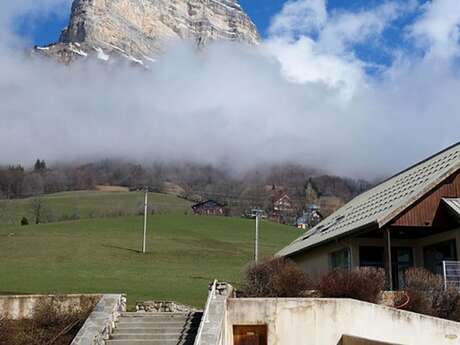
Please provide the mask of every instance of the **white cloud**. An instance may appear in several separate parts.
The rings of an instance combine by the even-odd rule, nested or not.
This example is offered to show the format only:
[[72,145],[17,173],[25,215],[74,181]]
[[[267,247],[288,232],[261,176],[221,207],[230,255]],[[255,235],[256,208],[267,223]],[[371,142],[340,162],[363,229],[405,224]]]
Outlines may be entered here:
[[459,30],[460,20],[460,1],[456,0],[434,0],[426,3],[422,9],[423,13],[421,17],[409,30],[411,36],[417,40],[418,45],[427,51],[428,56],[443,58],[447,58],[459,54],[459,44],[460,34]]
[[316,42],[308,37],[304,36],[295,41],[287,40],[280,38],[272,38],[266,42],[266,46],[268,53],[276,57],[281,65],[282,71],[286,78],[293,82],[302,83],[312,82],[323,84],[328,87],[337,91],[344,100],[351,98],[358,86],[363,84],[365,78],[361,62],[355,59],[322,52],[319,48]]
[[333,15],[321,31],[319,39],[319,43],[323,50],[342,54],[352,48],[354,44],[366,42],[373,38],[378,37],[388,26],[392,22],[414,8],[414,1],[409,1],[402,3],[392,1],[390,2],[385,2],[379,6],[370,9],[353,12],[338,12]]
[[273,18],[271,26],[269,30],[272,35],[285,35],[290,36],[298,34],[311,34],[317,32],[326,24],[328,17],[325,0],[289,0],[284,5],[281,12]]
[[[390,3],[362,12],[320,14],[321,3],[305,2],[310,6],[315,3],[314,27],[307,23],[299,24],[304,33],[273,29],[274,34],[259,47],[249,48],[231,44],[215,44],[200,54],[186,44],[174,47],[157,61],[149,72],[122,66],[116,69],[104,67],[89,61],[68,67],[22,57],[21,52],[0,45],[0,163],[30,162],[39,157],[49,160],[118,156],[141,160],[161,158],[195,160],[203,162],[226,162],[234,166],[244,167],[255,163],[291,160],[324,168],[336,173],[358,176],[380,176],[391,173],[459,139],[460,118],[457,113],[460,79],[450,64],[440,63],[437,58],[417,59],[404,55],[377,78],[365,74],[363,62],[354,54],[352,43],[378,39],[383,29],[396,15]],[[295,24],[276,24],[294,29],[298,19],[292,18],[293,9],[282,11],[291,18],[283,19],[281,13],[274,22]],[[339,43],[325,39],[329,32],[337,32]],[[285,6],[293,6],[299,2],[292,1]],[[319,31],[311,35],[311,27]]]
[[367,63],[360,60],[355,56],[353,48],[355,44],[369,42],[370,39],[377,39],[392,22],[416,7],[416,1],[399,2],[389,1],[373,8],[351,12],[342,10],[327,14],[325,1],[296,0],[287,2],[282,10],[275,18],[269,31],[271,35],[267,41],[270,50],[279,60],[286,75],[290,80],[300,82],[319,82],[341,91],[341,97],[346,99],[351,97],[359,85],[365,85],[366,78],[364,68]]

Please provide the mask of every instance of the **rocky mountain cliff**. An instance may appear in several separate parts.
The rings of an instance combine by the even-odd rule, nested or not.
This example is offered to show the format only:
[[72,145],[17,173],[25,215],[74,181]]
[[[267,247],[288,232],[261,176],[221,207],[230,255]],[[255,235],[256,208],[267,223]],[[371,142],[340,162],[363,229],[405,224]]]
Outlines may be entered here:
[[153,59],[163,52],[168,42],[180,39],[194,41],[199,46],[203,46],[214,40],[225,40],[245,42],[251,44],[257,44],[259,40],[259,34],[254,24],[241,7],[237,0],[74,0],[69,25],[62,32],[59,42],[45,47],[35,47],[35,52],[43,55],[57,58],[60,62],[69,63],[78,58],[93,55],[102,60],[109,60],[114,56],[123,56],[134,62],[142,64]]

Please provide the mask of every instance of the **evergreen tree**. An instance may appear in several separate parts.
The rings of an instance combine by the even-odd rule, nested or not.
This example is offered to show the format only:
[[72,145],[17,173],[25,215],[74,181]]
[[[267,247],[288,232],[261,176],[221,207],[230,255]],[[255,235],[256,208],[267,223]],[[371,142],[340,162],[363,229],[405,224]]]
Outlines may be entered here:
[[37,159],[36,163],[34,165],[34,171],[37,172],[42,172],[46,170],[47,169],[46,164],[47,163],[43,160]]

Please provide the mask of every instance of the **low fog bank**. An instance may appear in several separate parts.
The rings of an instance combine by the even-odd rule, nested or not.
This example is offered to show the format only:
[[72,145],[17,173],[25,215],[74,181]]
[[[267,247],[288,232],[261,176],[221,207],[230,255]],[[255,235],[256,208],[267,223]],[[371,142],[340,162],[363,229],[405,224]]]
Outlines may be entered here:
[[[147,164],[157,161],[183,161],[224,166],[241,174],[257,166],[290,162],[338,175],[370,179],[389,175],[459,140],[460,117],[457,110],[460,81],[458,73],[458,45],[451,33],[460,19],[447,23],[446,32],[432,29],[433,25],[440,25],[434,16],[439,12],[435,5],[420,7],[413,1],[411,6],[391,1],[364,12],[318,13],[317,8],[326,4],[322,1],[288,1],[282,12],[274,18],[269,37],[258,47],[216,42],[201,52],[188,43],[175,44],[147,70],[123,64],[108,65],[94,60],[81,61],[71,66],[62,66],[51,61],[25,56],[23,49],[27,45],[12,32],[10,17],[38,10],[25,0],[5,15],[8,5],[0,4],[0,26],[7,30],[0,37],[0,164],[28,163],[39,157],[51,162],[91,161],[108,157]],[[390,47],[373,47],[373,43],[398,17],[398,13],[421,12],[417,20],[405,29],[411,50],[393,48],[390,66],[371,66],[378,72],[369,73],[369,63],[358,58],[355,49],[356,44],[368,44],[372,48],[387,51]],[[60,1],[44,2],[38,13],[47,13]]]

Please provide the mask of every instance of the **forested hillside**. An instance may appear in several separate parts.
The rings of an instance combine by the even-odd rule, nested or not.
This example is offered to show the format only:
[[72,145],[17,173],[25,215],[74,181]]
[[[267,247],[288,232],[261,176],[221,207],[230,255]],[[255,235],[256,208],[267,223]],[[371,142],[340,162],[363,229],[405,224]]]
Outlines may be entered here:
[[298,211],[301,212],[305,205],[305,189],[308,181],[312,181],[319,195],[337,197],[346,202],[369,187],[370,183],[366,181],[327,175],[320,171],[296,164],[283,164],[255,167],[240,173],[224,167],[191,163],[163,163],[159,162],[146,165],[114,160],[106,160],[84,164],[58,164],[48,165],[44,160],[37,160],[33,166],[28,168],[18,165],[7,166],[0,168],[0,199],[16,199],[29,198],[47,194],[70,191],[95,190],[97,186],[123,186],[135,191],[141,190],[147,185],[152,192],[171,194],[193,201],[197,201],[210,198],[215,199],[227,205],[233,215],[241,214],[245,209],[253,207],[268,207],[270,193],[275,189],[281,190],[289,195]]

